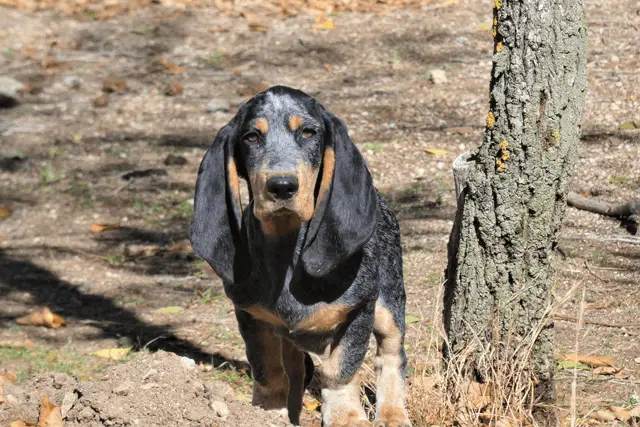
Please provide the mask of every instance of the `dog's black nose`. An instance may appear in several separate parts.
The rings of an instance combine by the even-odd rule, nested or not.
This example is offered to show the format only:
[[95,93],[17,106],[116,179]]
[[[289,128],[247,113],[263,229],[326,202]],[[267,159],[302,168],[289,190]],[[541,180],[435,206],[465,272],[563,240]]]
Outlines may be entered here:
[[288,199],[294,196],[297,191],[298,191],[299,185],[297,178],[294,176],[273,176],[268,179],[266,184],[268,192],[272,194],[275,198],[280,199]]

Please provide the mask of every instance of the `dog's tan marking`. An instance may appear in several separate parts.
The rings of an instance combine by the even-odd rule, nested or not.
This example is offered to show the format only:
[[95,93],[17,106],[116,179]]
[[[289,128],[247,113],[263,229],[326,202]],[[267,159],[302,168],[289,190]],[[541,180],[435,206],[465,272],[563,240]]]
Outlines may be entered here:
[[[249,183],[254,202],[253,210],[254,214],[261,223],[264,234],[274,237],[279,237],[287,235],[298,231],[302,222],[307,222],[312,218],[314,211],[314,189],[318,174],[318,169],[311,167],[300,161],[297,166],[295,173],[286,171],[271,171],[265,163],[260,169],[249,174]],[[267,192],[266,183],[271,176],[281,176],[294,173],[299,185],[298,191],[290,200],[276,200]],[[274,212],[283,207],[289,209],[289,213],[282,215],[274,215]]]
[[265,235],[272,237],[281,237],[293,234],[299,230],[301,225],[300,219],[296,215],[290,214],[292,215],[281,215],[273,216],[268,219],[265,219],[261,221],[262,230]]
[[359,377],[357,374],[347,383],[334,384],[331,388],[323,386],[321,393],[323,401],[322,410],[322,417],[323,425],[334,427],[342,427],[365,426],[370,425],[368,419],[361,403]]
[[335,153],[333,149],[327,146],[324,151],[323,158],[323,163],[322,168],[323,170],[316,205],[317,206],[327,197],[333,181],[333,177],[335,168]]
[[405,407],[405,380],[402,374],[402,360],[400,354],[403,342],[402,335],[394,319],[391,311],[378,302],[376,306],[374,326],[374,332],[378,346],[374,364],[377,376],[376,385],[376,420],[383,421],[386,425],[395,426],[409,426],[410,424]]
[[290,130],[295,132],[302,124],[302,119],[300,116],[294,115],[290,117],[289,122],[289,126]]
[[229,158],[227,165],[227,181],[232,194],[236,201],[240,210],[242,210],[241,206],[240,189],[239,176],[238,176],[236,164],[234,158]]
[[316,309],[313,313],[301,321],[296,327],[296,331],[321,332],[327,332],[333,330],[345,321],[352,307],[341,304],[328,304]]
[[267,120],[262,118],[261,119],[257,119],[255,123],[255,127],[263,134],[269,133],[268,132],[269,128],[269,124]]
[[284,321],[273,313],[269,311],[258,305],[252,305],[252,306],[242,309],[252,315],[255,319],[274,325],[284,326]]
[[258,336],[263,352],[263,357],[265,384],[261,384],[254,380],[253,383],[253,393],[252,404],[261,407],[266,410],[283,409],[287,409],[288,387],[288,382],[284,366],[282,360],[282,354],[283,346],[282,339],[274,334],[272,328],[264,324],[259,325]]

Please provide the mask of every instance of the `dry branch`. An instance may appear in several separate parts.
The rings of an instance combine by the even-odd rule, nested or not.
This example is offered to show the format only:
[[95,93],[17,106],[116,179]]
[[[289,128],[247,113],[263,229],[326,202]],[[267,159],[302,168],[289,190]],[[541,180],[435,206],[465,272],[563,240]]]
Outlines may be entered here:
[[578,209],[598,214],[615,218],[621,221],[621,225],[630,233],[636,235],[638,228],[638,223],[640,219],[640,199],[634,199],[627,203],[618,205],[610,205],[606,203],[584,197],[574,192],[570,192],[567,197],[567,201],[568,205]]

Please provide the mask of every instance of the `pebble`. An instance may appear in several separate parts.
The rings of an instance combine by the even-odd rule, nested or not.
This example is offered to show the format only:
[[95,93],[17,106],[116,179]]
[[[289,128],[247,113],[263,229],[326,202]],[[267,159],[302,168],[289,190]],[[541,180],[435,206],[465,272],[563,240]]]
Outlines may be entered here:
[[117,395],[124,396],[128,395],[132,388],[133,388],[133,384],[129,382],[126,382],[121,384],[113,389],[113,393]]
[[0,76],[0,108],[8,108],[17,105],[18,101],[17,97],[18,97],[19,92],[23,91],[25,88],[23,84],[17,80],[10,77]]
[[183,368],[190,370],[192,370],[196,368],[196,363],[193,359],[183,356],[180,358],[180,362]]
[[447,83],[448,80],[445,71],[440,69],[433,69],[428,71],[429,79],[436,85],[440,85],[446,83]]
[[228,417],[230,411],[229,410],[228,406],[224,402],[217,400],[211,403],[211,407],[217,417],[224,419]]
[[215,112],[229,112],[231,109],[231,105],[228,101],[220,100],[212,100],[206,105],[205,110],[210,113]]
[[65,76],[63,80],[64,84],[69,87],[73,89],[79,89],[82,85],[82,79],[77,76]]
[[78,398],[78,396],[75,391],[71,392],[66,392],[64,395],[61,406],[61,411],[63,419],[65,419],[67,414],[73,407]]

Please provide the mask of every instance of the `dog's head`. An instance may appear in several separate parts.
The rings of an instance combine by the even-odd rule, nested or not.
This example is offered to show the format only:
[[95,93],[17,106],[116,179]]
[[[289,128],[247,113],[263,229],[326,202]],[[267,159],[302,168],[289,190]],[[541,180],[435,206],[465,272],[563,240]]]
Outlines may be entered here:
[[252,211],[266,237],[276,239],[297,231],[302,223],[309,223],[302,258],[306,271],[315,277],[324,275],[363,246],[373,233],[377,219],[377,195],[363,158],[349,137],[344,123],[326,110],[313,98],[303,92],[282,86],[277,86],[257,95],[241,107],[232,121],[220,130],[201,163],[196,186],[194,216],[190,231],[192,244],[196,254],[204,258],[225,281],[232,282],[239,277],[234,273],[238,264],[246,266],[238,257],[237,247],[240,243],[241,215],[239,178],[247,179]]

